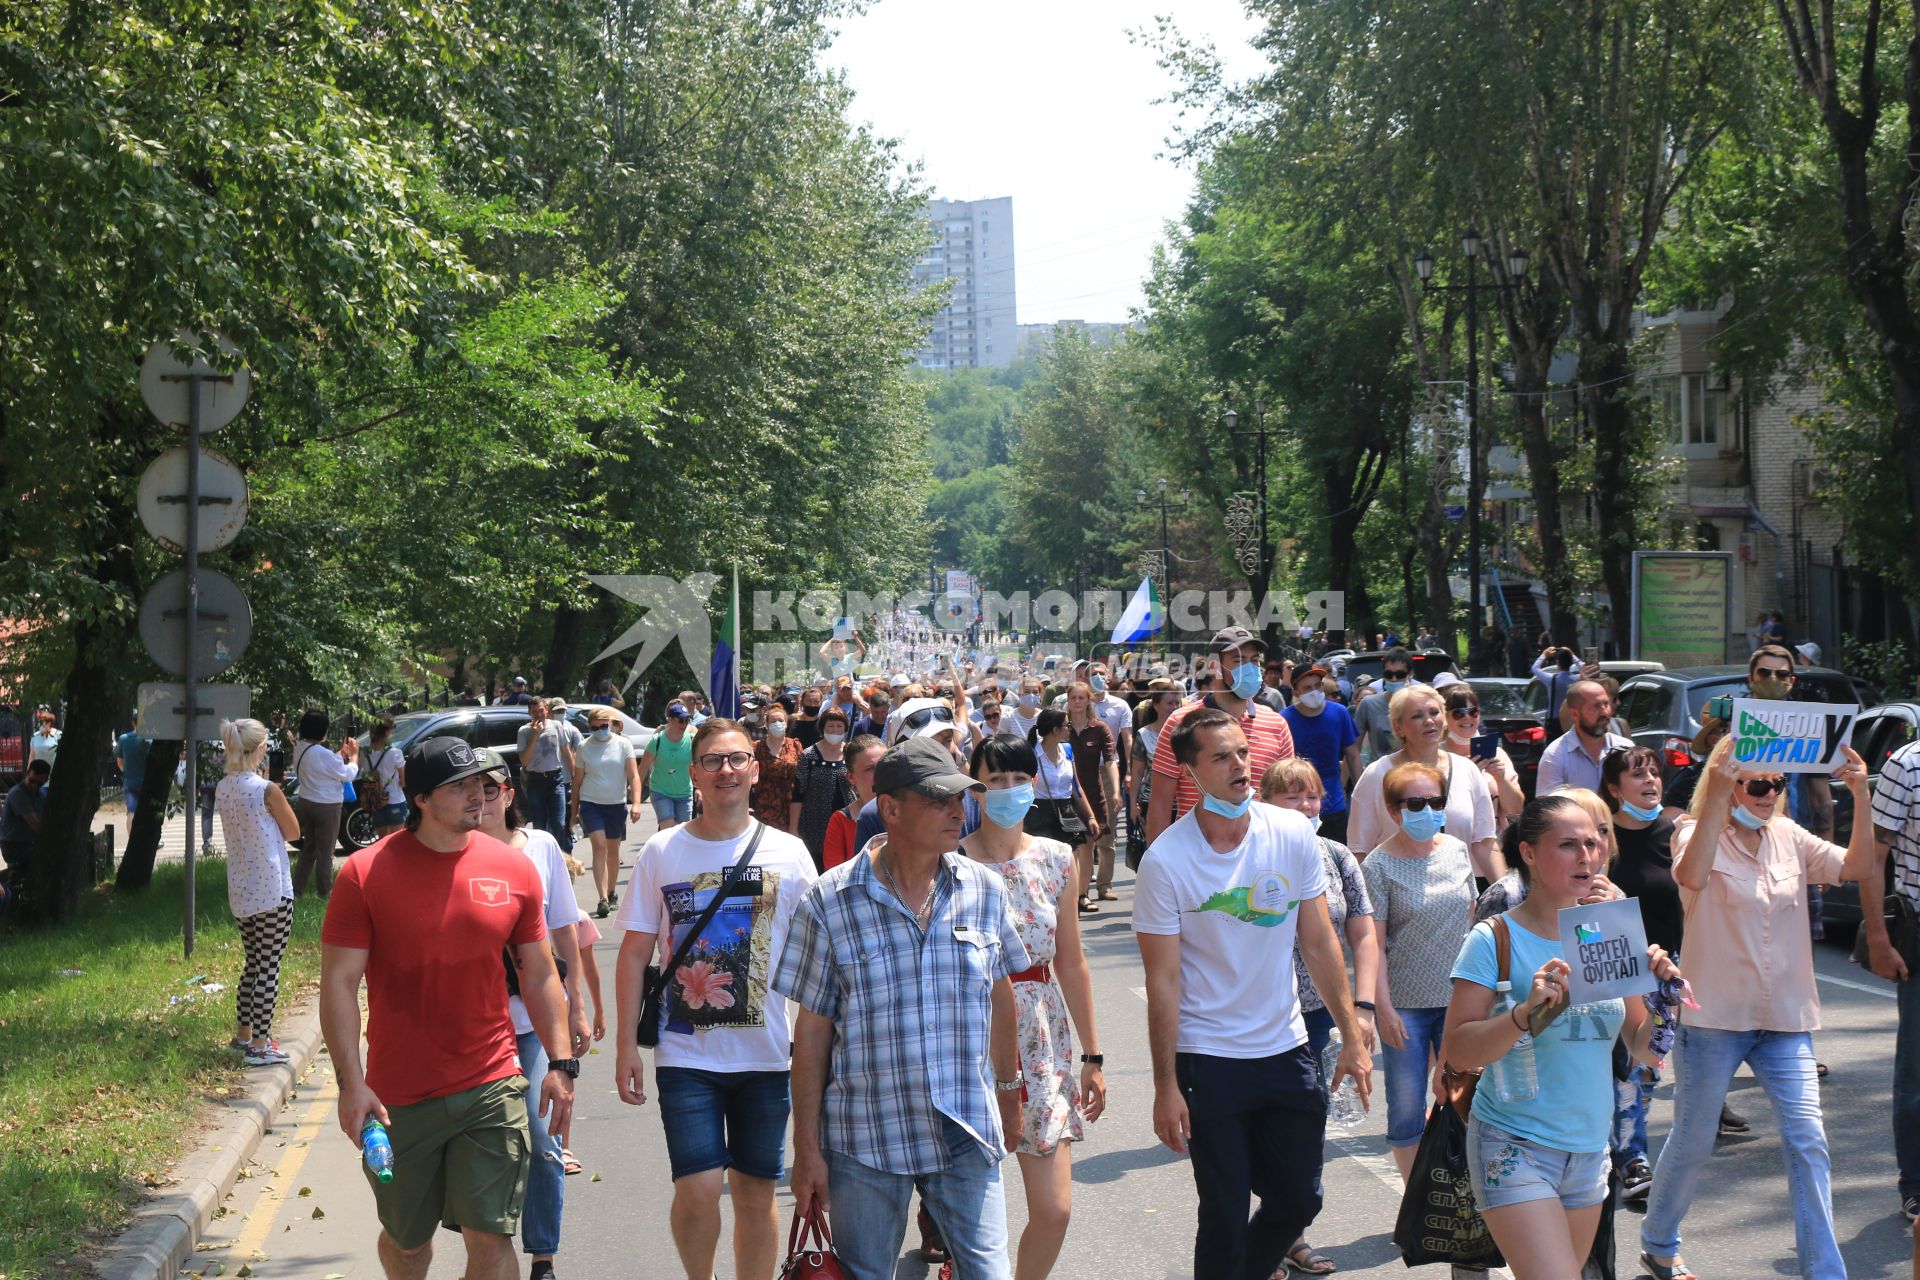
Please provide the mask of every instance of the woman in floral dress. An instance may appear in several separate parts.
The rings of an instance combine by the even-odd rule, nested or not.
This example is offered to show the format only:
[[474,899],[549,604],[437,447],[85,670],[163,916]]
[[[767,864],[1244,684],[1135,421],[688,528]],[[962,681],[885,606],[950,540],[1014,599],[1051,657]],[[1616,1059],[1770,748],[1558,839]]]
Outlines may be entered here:
[[788,718],[785,708],[776,703],[767,708],[765,723],[766,736],[755,744],[754,754],[758,769],[758,780],[753,787],[751,805],[753,816],[776,830],[789,831],[792,821],[790,807],[794,794],[794,783],[802,752],[797,740],[788,736]]
[[[1071,1208],[1070,1144],[1083,1136],[1083,1122],[1095,1121],[1104,1110],[1106,1092],[1093,1015],[1090,972],[1082,950],[1077,911],[1061,909],[1076,880],[1073,850],[1059,841],[1025,834],[1021,826],[1034,797],[1034,779],[1039,767],[1034,748],[1019,736],[998,735],[983,739],[971,755],[970,773],[988,787],[982,798],[986,821],[961,843],[965,855],[998,871],[1006,880],[1010,910],[1033,967],[1011,976],[1016,999],[1023,1088],[1023,1126],[1016,1148],[1028,1205],[1028,1222],[1018,1245],[1014,1280],[1039,1280],[1048,1275],[1063,1243]],[[1077,1082],[1069,1017],[1083,1044]]]

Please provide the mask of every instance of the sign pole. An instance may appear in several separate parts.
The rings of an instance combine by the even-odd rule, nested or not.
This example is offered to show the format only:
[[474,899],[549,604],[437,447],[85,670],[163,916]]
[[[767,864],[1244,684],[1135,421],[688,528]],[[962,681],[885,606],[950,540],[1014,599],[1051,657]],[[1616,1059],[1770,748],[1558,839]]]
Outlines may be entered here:
[[183,746],[186,756],[185,780],[184,911],[183,927],[184,957],[191,959],[195,950],[196,900],[195,825],[198,808],[198,736],[196,731],[197,627],[199,611],[198,556],[199,467],[201,412],[204,379],[188,373],[187,489],[185,515],[185,650],[183,675],[185,732]]

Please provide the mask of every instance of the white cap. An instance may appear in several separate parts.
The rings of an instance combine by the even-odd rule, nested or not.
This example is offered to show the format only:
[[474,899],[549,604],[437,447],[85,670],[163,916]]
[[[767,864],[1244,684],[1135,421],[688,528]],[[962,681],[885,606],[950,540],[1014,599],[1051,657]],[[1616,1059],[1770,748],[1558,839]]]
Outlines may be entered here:
[[[917,698],[908,700],[892,713],[893,744],[913,738],[931,736],[944,732],[952,733],[957,726],[951,708],[944,700],[935,698]],[[938,712],[925,718],[925,722],[908,728],[908,720],[930,708],[937,708]]]
[[1454,685],[1463,683],[1461,677],[1450,671],[1442,671],[1433,678],[1431,687],[1437,690],[1443,690]]
[[1821,650],[1817,643],[1809,641],[1795,646],[1795,650],[1811,665],[1818,665],[1821,660]]
[[902,673],[896,673],[890,678],[889,687],[896,690],[903,688],[910,682],[907,676]]

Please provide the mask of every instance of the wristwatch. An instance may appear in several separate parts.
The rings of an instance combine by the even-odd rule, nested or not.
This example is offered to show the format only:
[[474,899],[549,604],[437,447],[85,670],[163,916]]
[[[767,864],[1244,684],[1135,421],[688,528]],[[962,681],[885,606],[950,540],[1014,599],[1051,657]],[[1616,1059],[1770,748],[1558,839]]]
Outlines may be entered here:
[[995,1085],[997,1091],[1004,1093],[1016,1092],[1024,1086],[1024,1074],[1016,1071],[1016,1075],[1009,1080],[996,1080]]
[[580,1062],[578,1058],[566,1058],[562,1059],[550,1059],[548,1065],[550,1071],[558,1070],[573,1079],[577,1079],[580,1073]]
[[1376,1007],[1374,1002],[1361,1000],[1356,1000],[1352,1002],[1356,1010],[1362,1010],[1371,1013],[1377,1012]]
[[1084,1064],[1089,1065],[1104,1066],[1104,1054],[1081,1054],[1080,1061]]

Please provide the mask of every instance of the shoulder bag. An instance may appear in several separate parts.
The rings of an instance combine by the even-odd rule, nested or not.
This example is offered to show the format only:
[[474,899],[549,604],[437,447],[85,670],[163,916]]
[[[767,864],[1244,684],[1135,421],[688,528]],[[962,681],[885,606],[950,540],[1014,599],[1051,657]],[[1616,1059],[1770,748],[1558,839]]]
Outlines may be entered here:
[[846,1273],[833,1246],[825,1210],[816,1198],[804,1215],[796,1213],[790,1229],[789,1247],[777,1280],[846,1280]]
[[766,829],[765,824],[755,821],[752,835],[740,857],[730,869],[704,909],[677,944],[664,970],[660,966],[650,965],[646,967],[640,1012],[636,1032],[636,1043],[641,1047],[652,1048],[658,1045],[662,1005],[666,984],[681,965],[695,941],[732,890],[740,874],[751,862]]

